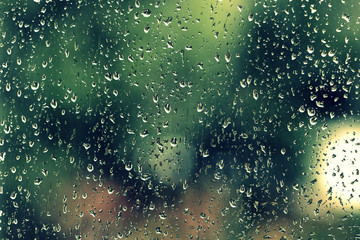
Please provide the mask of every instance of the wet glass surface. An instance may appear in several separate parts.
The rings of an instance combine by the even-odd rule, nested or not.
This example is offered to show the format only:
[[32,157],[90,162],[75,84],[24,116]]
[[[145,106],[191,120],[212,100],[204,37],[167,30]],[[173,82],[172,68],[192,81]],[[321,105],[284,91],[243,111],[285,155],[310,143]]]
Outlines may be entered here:
[[360,5],[358,1],[259,0],[255,1],[235,0],[123,1],[47,0],[16,1],[2,0],[0,4],[0,104],[0,239],[342,239],[360,239],[360,148],[359,59]]

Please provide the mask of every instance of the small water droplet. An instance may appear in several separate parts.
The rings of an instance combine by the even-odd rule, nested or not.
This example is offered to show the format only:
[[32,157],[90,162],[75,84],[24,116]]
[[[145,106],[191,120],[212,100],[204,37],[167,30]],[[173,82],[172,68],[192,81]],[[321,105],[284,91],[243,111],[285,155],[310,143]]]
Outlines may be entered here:
[[350,22],[350,16],[344,13],[342,16],[342,19],[346,21],[346,22]]
[[164,107],[164,109],[166,113],[170,113],[171,109],[171,108],[170,104],[166,104]]
[[8,93],[11,89],[11,84],[10,83],[6,83],[6,87],[5,88]]
[[217,164],[220,170],[223,169],[225,164],[224,165],[224,161],[222,158]]
[[44,168],[41,170],[42,173],[45,177],[48,176],[48,170]]
[[96,212],[92,209],[90,211],[90,215],[94,217],[96,216]]
[[329,51],[328,54],[329,57],[334,57],[336,53],[336,50],[333,49]]
[[71,52],[67,49],[66,48],[65,53],[66,58],[68,58],[70,53]]
[[107,73],[105,74],[105,78],[107,81],[111,81],[112,80],[112,76],[111,73]]
[[135,2],[135,7],[138,8],[140,7],[140,2],[141,1],[137,0]]
[[50,103],[51,107],[54,109],[58,108],[57,107],[57,101],[53,99],[52,99]]
[[253,91],[253,98],[256,100],[258,100],[259,96],[258,92],[255,88]]
[[164,219],[163,220],[167,218],[166,214],[164,213],[166,212],[163,212],[159,213],[159,215],[160,219]]
[[38,186],[42,183],[43,179],[39,177],[35,179],[34,184]]
[[146,129],[140,133],[140,136],[143,138],[149,135],[148,130]]
[[153,97],[153,101],[154,103],[158,103],[159,97],[158,99],[158,94],[155,94]]
[[198,103],[197,108],[197,112],[202,112],[204,109],[204,105],[202,103]]
[[188,186],[187,180],[186,177],[183,183],[183,188],[185,191],[188,187]]
[[229,63],[231,59],[231,55],[228,51],[225,55],[225,59],[227,63]]
[[74,92],[71,98],[71,100],[72,102],[76,102],[77,98],[77,96]]
[[89,143],[84,143],[83,146],[87,151],[91,146]]
[[307,47],[307,51],[310,55],[311,54],[314,52],[314,47],[310,45],[308,45]]
[[125,164],[125,168],[127,171],[131,171],[133,167],[133,164],[130,162],[129,162]]
[[176,138],[174,137],[173,137],[170,142],[170,143],[172,147],[176,147],[178,143]]
[[315,117],[311,117],[310,120],[309,119],[311,125],[316,125],[317,123],[317,119],[318,121],[317,117],[313,116]]
[[187,87],[186,86],[186,82],[184,81],[180,81],[179,84],[181,88]]
[[109,186],[107,189],[109,194],[113,194],[115,190],[114,189],[113,187]]
[[231,199],[229,200],[229,204],[232,208],[236,208],[237,207],[237,203],[236,203],[235,199]]
[[156,206],[155,205],[152,201],[149,206],[149,210],[151,210],[151,211],[155,209]]
[[12,200],[16,199],[17,195],[17,193],[16,192],[12,192],[10,196],[10,197]]
[[146,10],[143,10],[141,14],[145,17],[150,17],[151,15],[151,11],[148,9],[144,9]]
[[94,167],[90,162],[87,167],[88,172],[92,172],[94,169]]
[[36,90],[39,88],[39,83],[35,81],[33,83],[32,81],[31,88],[31,89],[35,91]]

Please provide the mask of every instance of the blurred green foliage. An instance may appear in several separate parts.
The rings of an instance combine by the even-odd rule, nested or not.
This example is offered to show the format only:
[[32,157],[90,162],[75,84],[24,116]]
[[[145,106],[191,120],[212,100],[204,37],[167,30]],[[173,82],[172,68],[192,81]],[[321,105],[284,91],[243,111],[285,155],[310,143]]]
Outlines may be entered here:
[[[121,189],[118,194],[126,199],[135,216],[143,215],[144,219],[127,226],[125,237],[131,238],[157,214],[150,211],[149,206],[155,202],[159,212],[171,205],[174,215],[167,219],[179,218],[175,213],[191,191],[200,192],[207,198],[209,194],[223,204],[216,219],[219,225],[212,238],[229,239],[249,239],[264,236],[272,224],[285,224],[288,238],[309,239],[353,239],[359,232],[359,210],[352,208],[339,211],[326,202],[339,200],[323,199],[321,203],[311,200],[318,190],[313,186],[317,179],[316,154],[324,143],[319,136],[326,134],[329,125],[358,123],[359,70],[358,63],[359,4],[355,1],[259,1],[249,2],[238,0],[130,2],[120,1],[1,1],[0,9],[3,14],[0,21],[0,79],[1,122],[0,143],[1,227],[1,238],[31,239],[72,238],[82,232],[64,221],[61,213],[67,187],[77,188],[84,181],[113,182]],[[193,231],[179,227],[182,240]],[[174,170],[164,173],[162,164],[172,166]],[[107,235],[98,229],[96,240]],[[163,217],[163,225],[172,225]],[[320,203],[328,209],[319,210]],[[159,180],[159,176],[167,176],[166,180]],[[201,208],[194,204],[193,211]]]

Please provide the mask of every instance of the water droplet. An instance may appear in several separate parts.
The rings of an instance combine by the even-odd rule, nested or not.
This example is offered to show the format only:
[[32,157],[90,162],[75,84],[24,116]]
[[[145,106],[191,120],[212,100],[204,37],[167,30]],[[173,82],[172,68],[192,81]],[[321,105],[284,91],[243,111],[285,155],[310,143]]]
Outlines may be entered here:
[[231,121],[230,117],[226,119],[225,118],[223,125],[222,126],[223,128],[227,128],[231,123]]
[[177,144],[177,139],[174,137],[173,137],[170,142],[170,143],[172,147],[176,147],[178,143]]
[[166,113],[170,113],[171,109],[171,108],[170,104],[166,104],[164,107],[164,109]]
[[307,47],[307,51],[310,55],[311,54],[314,52],[314,47],[310,45],[308,45]]
[[87,151],[91,146],[89,143],[84,143],[83,146]]
[[254,17],[254,14],[252,13],[250,13],[248,17],[248,19],[250,22],[253,21]]
[[225,55],[225,59],[227,63],[229,63],[231,59],[231,55],[228,51]]
[[39,83],[35,81],[33,83],[32,81],[31,88],[31,89],[35,91],[36,90],[39,88]]
[[114,189],[113,187],[109,186],[107,189],[109,194],[113,194],[115,190]]
[[6,83],[6,87],[5,88],[8,93],[11,89],[11,84],[10,83]]
[[66,58],[68,58],[70,53],[71,52],[67,49],[66,48],[65,53]]
[[1,152],[0,155],[0,162],[6,161],[5,160],[6,152]]
[[71,98],[71,100],[72,102],[76,102],[77,98],[77,96],[74,92]]
[[92,172],[94,169],[94,167],[90,162],[87,167],[88,172]]
[[153,101],[154,103],[158,103],[159,97],[158,99],[158,94],[155,94],[153,97]]
[[149,9],[145,9],[144,12],[143,10],[141,14],[145,17],[150,17],[151,15],[151,11]]
[[342,16],[342,19],[346,21],[346,22],[350,22],[350,16],[344,13]]
[[52,99],[50,103],[51,107],[54,109],[58,108],[57,107],[57,101],[53,99]]
[[229,204],[232,208],[236,208],[237,207],[237,203],[236,203],[235,199],[231,199],[229,200]]
[[96,216],[96,212],[92,209],[90,211],[90,215],[94,217]]
[[334,112],[330,112],[330,117],[332,120],[335,116],[335,113]]
[[12,192],[10,196],[10,197],[12,200],[16,199],[17,195],[17,193],[16,192]]
[[329,57],[334,57],[336,53],[336,50],[333,49],[329,51],[328,54]]
[[140,136],[143,138],[149,135],[148,130],[146,129],[140,133]]
[[132,55],[130,55],[129,54],[128,59],[130,62],[134,62],[134,59]]
[[198,103],[197,108],[197,112],[202,112],[204,109],[204,105],[202,103]]
[[41,171],[44,176],[46,177],[48,174],[48,170],[44,168],[41,170]]
[[127,171],[131,171],[133,167],[133,164],[130,162],[129,162],[125,164],[125,168]]
[[210,153],[209,154],[209,150],[206,149],[206,150],[202,152],[202,155],[204,158],[209,157]]
[[163,220],[167,218],[166,214],[165,213],[165,212],[163,212],[159,213],[160,220],[161,219]]
[[220,170],[223,169],[225,164],[224,165],[224,160],[222,159],[217,163],[217,167],[218,166]]
[[42,183],[43,179],[39,177],[35,179],[34,184],[38,186]]
[[180,81],[179,84],[181,88],[187,87],[186,86],[186,82],[184,81]]
[[300,113],[304,113],[305,111],[306,110],[304,105],[300,106],[298,110]]
[[311,117],[309,121],[311,125],[316,125],[317,123],[317,119],[318,121],[317,117],[313,116],[315,117]]
[[140,2],[141,1],[137,0],[135,2],[135,7],[138,8],[140,7]]
[[105,78],[107,81],[111,81],[112,80],[112,76],[111,73],[107,73],[105,74]]
[[311,117],[315,115],[316,113],[315,109],[311,108],[308,108],[307,111],[308,116]]
[[192,50],[192,46],[190,45],[186,45],[185,48],[185,50],[191,51]]
[[258,100],[259,96],[258,92],[255,88],[253,91],[253,98],[256,100]]
[[187,180],[186,177],[183,183],[183,188],[185,191],[188,187],[188,186]]
[[149,206],[149,210],[151,210],[151,211],[155,209],[156,206],[155,205],[152,201]]
[[150,28],[151,27],[147,26],[145,27],[144,28],[144,32],[147,33],[149,32]]

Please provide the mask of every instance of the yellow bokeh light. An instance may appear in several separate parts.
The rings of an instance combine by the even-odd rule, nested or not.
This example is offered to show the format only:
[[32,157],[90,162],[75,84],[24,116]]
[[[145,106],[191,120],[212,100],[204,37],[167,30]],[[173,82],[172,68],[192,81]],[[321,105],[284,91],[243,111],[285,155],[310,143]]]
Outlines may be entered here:
[[337,130],[330,134],[326,140],[327,143],[321,151],[325,161],[324,165],[319,170],[321,173],[320,184],[326,187],[328,193],[340,200],[344,206],[351,205],[360,205],[360,191],[359,193],[360,185],[359,179],[360,159],[360,128],[348,126],[349,127],[339,127]]
[[332,121],[327,123],[326,128],[318,129],[313,129],[309,136],[314,140],[307,150],[308,155],[305,156],[306,165],[309,170],[298,189],[293,196],[295,207],[293,210],[298,214],[304,214],[315,217],[319,217],[326,221],[332,219],[325,216],[342,214],[346,211],[350,211],[356,214],[360,214],[360,153],[360,123],[354,119],[350,120],[339,121]]

